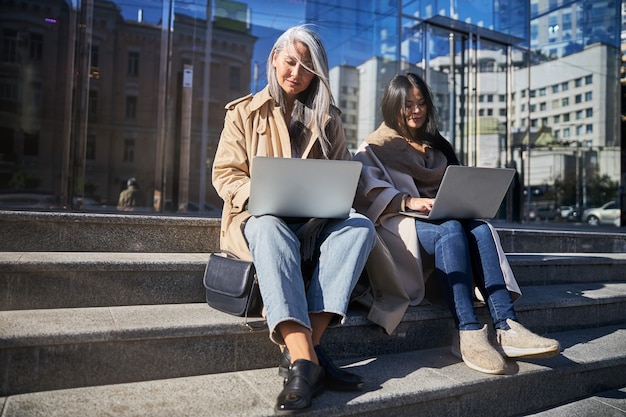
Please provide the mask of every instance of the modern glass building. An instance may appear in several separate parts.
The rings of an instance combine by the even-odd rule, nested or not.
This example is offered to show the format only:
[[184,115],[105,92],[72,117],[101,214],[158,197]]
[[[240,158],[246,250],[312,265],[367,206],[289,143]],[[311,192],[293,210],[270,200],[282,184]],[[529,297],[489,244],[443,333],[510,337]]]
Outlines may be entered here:
[[343,113],[344,127],[352,149],[380,124],[379,100],[388,80],[397,72],[416,72],[425,78],[434,92],[441,132],[452,142],[466,165],[515,167],[518,175],[500,216],[511,221],[530,221],[539,213],[553,219],[560,206],[597,206],[612,200],[622,201],[621,185],[626,183],[621,169],[623,80],[624,6],[618,0],[421,0],[250,0],[0,0],[0,208],[117,212],[118,197],[130,178],[135,178],[144,192],[143,207],[135,211],[171,214],[197,212],[215,215],[222,205],[210,183],[210,172],[227,102],[265,87],[265,65],[271,46],[281,31],[296,24],[309,23],[320,33],[329,55],[334,98]]

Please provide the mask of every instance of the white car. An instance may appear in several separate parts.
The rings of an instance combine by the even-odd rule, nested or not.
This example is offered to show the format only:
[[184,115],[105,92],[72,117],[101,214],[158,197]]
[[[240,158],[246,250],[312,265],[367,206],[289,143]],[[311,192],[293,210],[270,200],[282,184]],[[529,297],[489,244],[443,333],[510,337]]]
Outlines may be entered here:
[[604,204],[603,206],[595,208],[590,208],[583,211],[582,218],[582,222],[586,222],[591,225],[595,226],[601,224],[619,224],[621,212],[616,202],[615,201]]

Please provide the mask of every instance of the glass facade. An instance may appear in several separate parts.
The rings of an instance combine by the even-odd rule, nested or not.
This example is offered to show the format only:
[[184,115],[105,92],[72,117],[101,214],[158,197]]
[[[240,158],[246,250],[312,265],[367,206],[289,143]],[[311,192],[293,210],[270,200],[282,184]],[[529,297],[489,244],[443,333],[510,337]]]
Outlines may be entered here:
[[423,75],[433,89],[442,133],[453,143],[465,165],[516,167],[518,174],[501,216],[513,222],[558,216],[560,206],[597,206],[621,198],[621,99],[623,6],[617,0],[474,0],[464,1],[376,0],[368,2],[353,0],[250,0],[0,0],[0,209],[66,210],[117,213],[119,195],[133,177],[142,191],[141,206],[132,209],[137,212],[218,215],[222,203],[211,186],[210,173],[227,102],[264,88],[269,50],[282,30],[302,22],[313,25],[323,40],[329,56],[331,80],[335,101],[342,111],[346,135],[353,150],[382,121],[378,105],[387,82],[395,73],[411,71]]

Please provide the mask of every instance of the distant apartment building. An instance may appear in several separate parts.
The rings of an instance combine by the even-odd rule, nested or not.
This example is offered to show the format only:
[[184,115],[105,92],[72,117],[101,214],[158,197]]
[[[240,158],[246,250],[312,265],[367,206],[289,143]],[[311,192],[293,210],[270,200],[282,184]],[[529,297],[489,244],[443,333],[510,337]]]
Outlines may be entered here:
[[[555,179],[575,175],[576,160],[581,158],[581,152],[586,152],[585,166],[590,175],[596,167],[599,175],[608,175],[613,181],[619,181],[620,173],[619,147],[621,139],[618,133],[616,119],[619,113],[618,81],[610,48],[602,44],[592,44],[575,54],[531,66],[531,85],[529,89],[527,69],[523,67],[522,54],[515,54],[510,110],[506,93],[502,86],[506,85],[506,55],[481,51],[482,66],[478,76],[478,91],[475,121],[464,127],[456,125],[455,129],[476,130],[476,163],[481,166],[507,166],[505,142],[507,119],[510,117],[512,158],[516,161],[518,168],[523,169],[520,150],[531,142],[531,165],[528,175],[532,186],[553,183]],[[340,97],[350,87],[341,83],[346,77],[336,77],[341,71],[351,70],[350,86],[354,85],[354,75],[358,75],[359,106],[357,131],[359,143],[380,124],[380,99],[388,82],[394,74],[395,62],[388,62],[373,57],[356,68],[336,67],[331,71],[334,93]],[[449,97],[442,92],[447,91],[450,58],[444,56],[431,60],[429,77],[439,115],[441,132],[448,138],[452,137],[448,117]],[[589,69],[588,62],[595,62],[597,70]],[[461,120],[457,105],[456,120]]]

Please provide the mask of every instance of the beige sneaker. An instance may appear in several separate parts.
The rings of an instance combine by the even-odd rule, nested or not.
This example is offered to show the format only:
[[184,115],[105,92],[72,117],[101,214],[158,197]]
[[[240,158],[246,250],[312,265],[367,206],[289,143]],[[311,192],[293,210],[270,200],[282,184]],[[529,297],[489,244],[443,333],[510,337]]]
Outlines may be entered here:
[[463,360],[468,367],[477,371],[489,374],[505,374],[506,364],[504,359],[493,346],[489,343],[487,326],[485,324],[481,330],[463,330],[458,332],[459,336],[454,338],[451,351],[454,355]]
[[555,356],[560,353],[560,346],[557,340],[547,338],[539,336],[526,329],[519,323],[510,319],[506,319],[510,329],[508,330],[496,329],[496,338],[498,345],[498,350],[505,356],[511,358],[547,358]]

